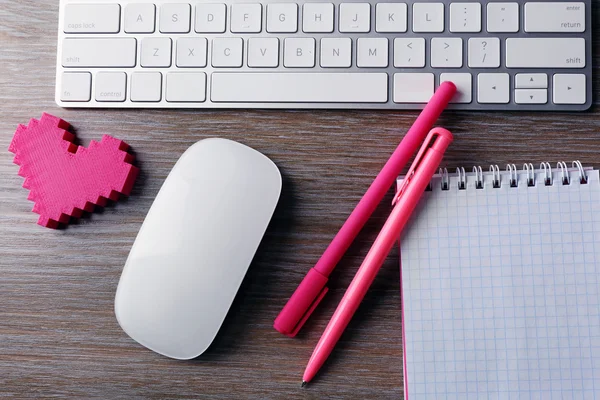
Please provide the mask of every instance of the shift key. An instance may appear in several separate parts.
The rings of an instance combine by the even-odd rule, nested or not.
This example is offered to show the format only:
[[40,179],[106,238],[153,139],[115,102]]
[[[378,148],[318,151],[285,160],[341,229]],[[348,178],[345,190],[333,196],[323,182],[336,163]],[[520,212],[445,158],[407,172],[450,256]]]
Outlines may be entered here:
[[586,65],[585,42],[585,38],[510,38],[506,39],[506,68],[584,68]]
[[63,67],[134,67],[136,63],[136,39],[132,38],[95,38],[91,39],[83,38],[68,38],[63,40],[61,61]]

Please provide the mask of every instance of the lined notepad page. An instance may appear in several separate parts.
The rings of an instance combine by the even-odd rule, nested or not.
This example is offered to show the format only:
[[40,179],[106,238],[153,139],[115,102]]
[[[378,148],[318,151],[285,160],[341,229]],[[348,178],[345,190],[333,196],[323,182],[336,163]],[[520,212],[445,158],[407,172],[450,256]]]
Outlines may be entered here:
[[401,274],[405,363],[405,399],[585,399],[600,398],[600,189],[598,171],[585,170],[590,182],[580,185],[577,172],[570,170],[571,185],[561,185],[560,174],[553,170],[553,186],[545,186],[542,174],[536,173],[536,187],[527,187],[525,174],[520,170],[518,187],[508,187],[508,174],[502,173],[502,188],[492,188],[492,175],[484,173],[484,189],[474,188],[474,175],[467,173],[467,188],[459,191],[457,177],[451,177],[449,190],[440,190],[440,176],[434,177],[431,190],[425,193],[401,238]]

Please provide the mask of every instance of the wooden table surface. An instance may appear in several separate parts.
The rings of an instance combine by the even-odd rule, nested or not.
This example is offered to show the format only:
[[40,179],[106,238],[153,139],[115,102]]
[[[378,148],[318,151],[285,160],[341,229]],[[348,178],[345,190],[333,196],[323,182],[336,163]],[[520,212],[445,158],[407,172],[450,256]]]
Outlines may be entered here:
[[[53,101],[58,1],[0,0],[0,280],[0,397],[31,397],[52,396],[120,398],[147,397],[281,398],[402,398],[403,382],[398,252],[393,250],[362,305],[320,375],[308,388],[300,389],[301,376],[313,348],[389,212],[390,193],[337,267],[330,281],[330,292],[295,339],[282,336],[271,327],[274,319],[309,268],[313,266],[418,113],[413,111],[279,111],[251,110],[201,111],[162,110],[70,110],[58,108]],[[120,329],[113,312],[115,289],[129,250],[145,216],[171,167],[186,147],[206,137],[225,137],[248,145],[267,155],[280,167],[284,182],[282,196],[271,224],[214,345],[200,358],[187,362],[168,359],[139,346]],[[142,172],[130,197],[83,218],[66,229],[54,230],[39,227],[8,147],[16,126],[45,111],[71,122],[83,146],[107,132],[130,143]],[[594,24],[594,107],[587,113],[446,112],[438,123],[453,131],[456,138],[444,161],[447,167],[532,162],[580,159],[585,165],[600,167],[600,78],[600,24]],[[600,21],[600,0],[594,0],[593,21]]]

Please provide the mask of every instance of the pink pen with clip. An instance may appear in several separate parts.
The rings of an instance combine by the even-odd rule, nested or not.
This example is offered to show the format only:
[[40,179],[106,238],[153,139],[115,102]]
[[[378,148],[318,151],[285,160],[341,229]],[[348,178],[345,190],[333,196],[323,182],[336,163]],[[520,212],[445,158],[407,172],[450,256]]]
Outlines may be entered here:
[[447,148],[453,140],[453,136],[449,131],[442,128],[435,128],[430,131],[399,189],[393,201],[394,206],[391,213],[346,292],[325,330],[310,359],[303,376],[303,386],[314,377],[333,349],[359,306],[375,277],[407,222],[440,163]]
[[363,226],[391,187],[406,164],[427,135],[435,122],[457,91],[456,87],[452,82],[446,81],[441,84],[373,182],[316,264],[308,273],[295,291],[279,314],[274,323],[274,328],[285,335],[292,337],[296,335],[328,290],[326,286],[329,276]]

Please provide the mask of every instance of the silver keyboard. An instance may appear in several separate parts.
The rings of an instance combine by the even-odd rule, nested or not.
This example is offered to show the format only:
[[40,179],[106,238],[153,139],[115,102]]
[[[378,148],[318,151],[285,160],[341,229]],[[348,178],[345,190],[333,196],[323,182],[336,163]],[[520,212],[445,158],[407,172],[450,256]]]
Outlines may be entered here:
[[562,2],[548,1],[487,2],[433,1],[380,2],[356,0],[302,2],[285,0],[198,1],[187,3],[180,0],[144,1],[60,0],[56,87],[56,103],[64,107],[107,108],[320,108],[421,109],[440,83],[447,80],[454,82],[459,88],[450,108],[476,110],[586,110],[592,103],[591,0]]

